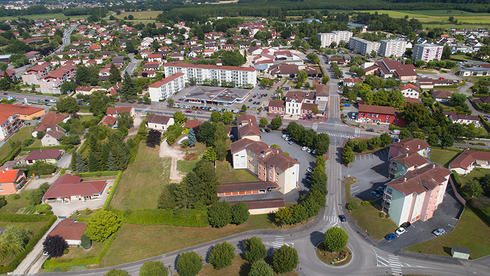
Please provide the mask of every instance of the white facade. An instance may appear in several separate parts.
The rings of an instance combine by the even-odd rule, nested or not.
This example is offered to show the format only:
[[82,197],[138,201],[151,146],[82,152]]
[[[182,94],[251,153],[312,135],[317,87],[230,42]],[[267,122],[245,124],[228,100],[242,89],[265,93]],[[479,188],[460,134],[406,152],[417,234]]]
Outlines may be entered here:
[[279,187],[281,193],[285,194],[296,188],[296,186],[299,181],[299,164],[295,164],[287,169],[283,173],[279,175],[279,183],[284,183],[284,186],[280,185],[280,189]]
[[42,146],[56,146],[60,145],[60,142],[54,137],[46,133],[42,139],[41,138]]
[[442,56],[443,48],[443,46],[432,44],[416,44],[413,49],[413,59],[416,60],[423,60],[424,62],[428,62],[434,60],[440,60]]
[[247,169],[247,154],[246,149],[244,149],[234,154],[233,155],[233,168],[236,169]]
[[150,85],[148,89],[149,91],[151,101],[156,102],[166,99],[185,88],[184,75],[180,75],[174,78],[171,76],[158,82],[153,85]]
[[296,102],[295,100],[291,100],[286,102],[286,114],[289,115],[300,115],[301,113],[301,102]]
[[368,55],[372,53],[373,51],[377,53],[380,47],[380,43],[378,42],[374,42],[370,41],[357,37],[351,37],[349,41],[349,47],[350,49],[359,53],[363,55]]
[[257,82],[257,75],[256,70],[250,67],[215,66],[213,65],[197,65],[180,63],[174,64],[168,62],[165,66],[165,75],[170,76],[178,72],[184,73],[184,82],[188,83],[191,79],[195,80],[197,84],[202,84],[205,80],[212,81],[217,80],[218,85],[222,85],[226,82],[229,83],[233,83],[238,87],[248,86],[250,85],[255,87]]
[[317,36],[321,43],[321,47],[328,47],[334,42],[338,45],[340,41],[343,41],[348,42],[351,37],[352,37],[353,33],[349,31],[334,31],[330,33],[318,33]]
[[151,129],[158,130],[158,131],[165,132],[168,128],[170,126],[174,124],[174,118],[172,117],[171,116],[166,124],[155,123],[147,122],[147,127]]
[[419,99],[419,93],[418,91],[414,89],[409,87],[410,88],[405,89],[401,91],[404,97],[407,98]]
[[398,39],[396,40],[382,40],[380,43],[380,47],[378,53],[380,56],[387,57],[402,57],[406,50],[407,42],[404,40]]

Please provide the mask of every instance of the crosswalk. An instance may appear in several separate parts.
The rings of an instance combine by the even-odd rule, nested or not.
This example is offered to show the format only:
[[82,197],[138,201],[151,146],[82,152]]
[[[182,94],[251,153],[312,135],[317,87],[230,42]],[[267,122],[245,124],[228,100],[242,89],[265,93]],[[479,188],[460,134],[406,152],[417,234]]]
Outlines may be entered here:
[[294,246],[294,242],[285,242],[285,240],[283,236],[275,236],[274,239],[275,240],[271,242],[273,248],[279,248],[285,245],[293,247]]
[[389,260],[392,273],[392,275],[402,275],[402,268],[401,270],[402,265],[401,264],[398,256],[394,255],[389,255],[388,260]]
[[399,258],[399,256],[391,254],[386,257],[376,254],[376,266],[379,267],[386,267],[390,269],[391,271],[391,275],[403,275],[402,270],[403,267],[410,268],[424,268],[426,267],[415,265],[411,265],[407,263],[402,263]]
[[331,225],[330,224],[334,226],[335,225],[336,225],[340,222],[340,218],[339,220],[338,216],[334,216],[330,215],[330,216],[325,214],[324,217],[324,221],[325,221],[327,225]]

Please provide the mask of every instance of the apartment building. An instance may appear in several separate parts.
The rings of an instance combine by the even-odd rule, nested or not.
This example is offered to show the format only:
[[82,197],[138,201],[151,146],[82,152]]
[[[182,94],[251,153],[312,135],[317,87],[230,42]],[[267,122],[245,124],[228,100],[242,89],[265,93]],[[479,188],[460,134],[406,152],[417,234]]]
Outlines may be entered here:
[[247,169],[257,176],[260,180],[275,183],[279,186],[278,189],[283,194],[287,193],[296,188],[299,178],[299,163],[295,160],[282,152],[281,148],[271,147],[260,141],[255,141],[245,138],[232,143],[231,146],[231,153],[233,157],[233,169]]
[[326,33],[318,33],[317,36],[321,43],[321,47],[328,47],[334,42],[335,42],[337,46],[341,41],[349,42],[349,40],[353,35],[353,33],[349,31],[332,31],[334,32]]
[[4,141],[18,131],[23,125],[23,120],[31,120],[42,116],[45,114],[45,110],[41,108],[21,105],[6,104],[2,104],[2,108],[0,110],[0,141]]
[[401,57],[405,53],[407,45],[407,41],[400,39],[397,39],[393,40],[381,40],[380,42],[380,46],[378,52],[379,55],[385,57]]
[[165,78],[150,85],[148,89],[149,91],[151,101],[156,102],[166,99],[185,88],[184,73],[178,72]]
[[442,56],[443,48],[443,46],[432,44],[416,44],[413,49],[413,59],[416,60],[422,60],[426,62],[428,62],[434,60],[440,60]]
[[76,69],[76,65],[69,64],[67,65],[63,65],[43,76],[39,82],[40,88],[41,93],[54,94],[61,94],[61,86],[63,82],[74,78]]
[[393,123],[396,117],[396,112],[395,108],[388,106],[379,106],[373,105],[359,104],[357,122],[366,123],[372,123],[389,124]]
[[397,178],[403,175],[407,172],[413,170],[417,167],[421,167],[428,163],[427,159],[431,158],[430,157],[430,148],[427,142],[423,140],[414,138],[404,139],[398,142],[391,145],[389,149],[388,159],[389,163],[389,175],[393,178]]
[[372,53],[373,51],[377,53],[380,47],[380,43],[378,42],[374,42],[370,41],[357,37],[351,37],[349,41],[349,47],[350,49],[363,55],[368,55]]
[[207,81],[217,81],[218,85],[222,85],[228,83],[234,83],[236,87],[251,86],[255,87],[257,82],[257,76],[256,69],[249,67],[227,66],[222,66],[198,64],[192,64],[172,62],[165,64],[165,75],[170,76],[179,72],[184,73],[184,82],[187,83],[194,79],[197,84],[201,84]]

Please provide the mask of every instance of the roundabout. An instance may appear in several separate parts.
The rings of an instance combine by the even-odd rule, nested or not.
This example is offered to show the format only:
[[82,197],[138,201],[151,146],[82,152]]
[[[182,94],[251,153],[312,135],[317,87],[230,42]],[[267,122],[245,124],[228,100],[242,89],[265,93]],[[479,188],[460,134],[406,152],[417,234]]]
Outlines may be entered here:
[[316,255],[318,259],[329,266],[343,266],[349,264],[352,259],[352,252],[347,246],[337,252],[329,251],[325,248],[324,247],[324,243],[322,242],[318,244],[317,244],[315,248]]

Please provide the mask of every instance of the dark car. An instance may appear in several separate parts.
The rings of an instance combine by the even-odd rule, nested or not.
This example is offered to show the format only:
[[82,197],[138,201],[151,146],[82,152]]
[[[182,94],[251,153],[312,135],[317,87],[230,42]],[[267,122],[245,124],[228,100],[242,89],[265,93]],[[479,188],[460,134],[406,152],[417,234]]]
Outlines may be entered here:
[[339,215],[339,218],[341,222],[346,222],[346,217],[343,215]]
[[394,239],[397,237],[396,234],[392,233],[388,234],[385,236],[385,239],[389,241],[389,240],[393,240]]
[[268,134],[271,130],[269,128],[266,128],[265,130]]
[[401,223],[401,227],[405,228],[406,229],[410,227],[411,225],[411,223],[410,222],[406,222],[402,224]]

